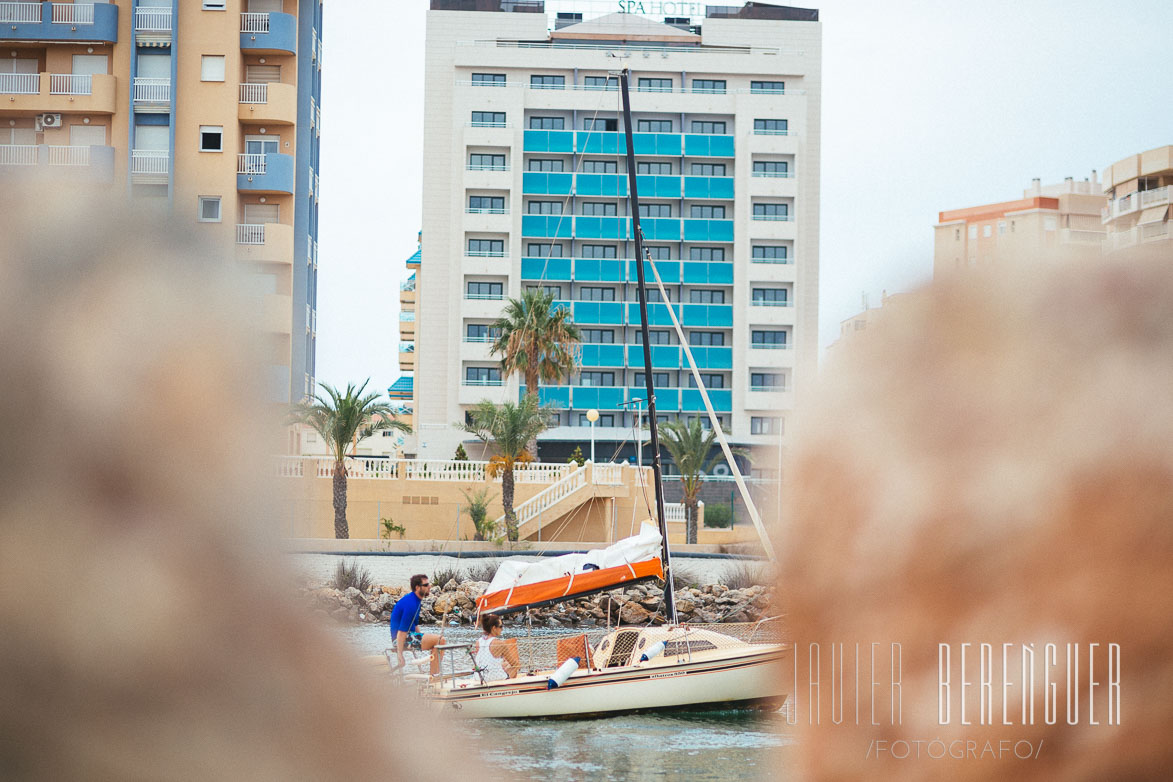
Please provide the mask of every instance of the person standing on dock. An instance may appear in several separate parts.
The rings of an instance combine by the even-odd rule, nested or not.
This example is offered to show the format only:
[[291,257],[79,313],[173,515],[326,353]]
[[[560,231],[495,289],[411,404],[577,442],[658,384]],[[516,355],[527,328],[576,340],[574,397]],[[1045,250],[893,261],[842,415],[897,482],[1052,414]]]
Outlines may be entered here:
[[[405,666],[404,653],[406,647],[418,648],[423,651],[431,651],[438,645],[445,643],[445,639],[439,634],[420,634],[417,629],[423,599],[430,593],[430,583],[428,577],[422,573],[411,576],[409,583],[411,590],[397,601],[392,610],[390,621],[390,630],[398,661],[398,668]],[[438,675],[442,650],[434,650],[431,657],[431,675]]]

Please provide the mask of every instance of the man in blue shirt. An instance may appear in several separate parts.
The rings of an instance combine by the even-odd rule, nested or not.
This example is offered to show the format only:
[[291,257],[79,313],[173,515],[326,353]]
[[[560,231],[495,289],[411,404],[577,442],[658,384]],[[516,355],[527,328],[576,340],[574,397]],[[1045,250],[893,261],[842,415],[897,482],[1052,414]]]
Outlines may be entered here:
[[[445,643],[445,638],[436,634],[419,634],[416,630],[418,624],[422,601],[431,592],[428,576],[421,574],[411,576],[410,583],[411,591],[398,600],[392,610],[390,621],[390,631],[400,668],[404,667],[404,650],[409,640],[409,636],[416,636],[423,651],[433,650],[435,646]],[[441,650],[435,650],[431,657],[431,675],[439,674]]]

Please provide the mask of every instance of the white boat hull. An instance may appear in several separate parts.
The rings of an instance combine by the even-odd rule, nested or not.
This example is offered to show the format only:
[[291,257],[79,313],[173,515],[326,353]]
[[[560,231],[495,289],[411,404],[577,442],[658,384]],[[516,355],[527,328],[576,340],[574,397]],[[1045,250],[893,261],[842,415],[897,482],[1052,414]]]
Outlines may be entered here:
[[545,676],[530,676],[484,685],[445,688],[429,693],[428,699],[450,716],[468,718],[518,718],[573,717],[668,709],[701,709],[780,706],[789,692],[780,666],[789,650],[779,645],[760,645],[750,653],[717,656],[690,662],[655,660],[643,664],[575,673],[562,687],[547,689]]

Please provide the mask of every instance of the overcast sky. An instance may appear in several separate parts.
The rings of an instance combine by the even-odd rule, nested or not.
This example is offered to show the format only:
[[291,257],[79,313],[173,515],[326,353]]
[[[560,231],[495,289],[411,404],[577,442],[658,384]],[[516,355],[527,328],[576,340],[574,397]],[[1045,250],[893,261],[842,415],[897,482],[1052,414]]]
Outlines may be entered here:
[[[1071,175],[1079,180],[1125,156],[1173,142],[1173,77],[1167,46],[1173,26],[1173,0],[966,2],[947,0],[879,3],[874,0],[829,0],[823,3],[793,3],[820,9],[823,37],[820,346],[833,342],[840,321],[858,312],[865,291],[875,307],[882,291],[907,290],[931,278],[932,227],[940,210],[1019,198],[1034,176],[1050,184]],[[326,4],[324,26],[317,377],[334,385],[371,378],[371,389],[385,390],[398,376],[398,295],[406,258],[414,252],[421,218],[423,75],[426,0],[348,0]]]

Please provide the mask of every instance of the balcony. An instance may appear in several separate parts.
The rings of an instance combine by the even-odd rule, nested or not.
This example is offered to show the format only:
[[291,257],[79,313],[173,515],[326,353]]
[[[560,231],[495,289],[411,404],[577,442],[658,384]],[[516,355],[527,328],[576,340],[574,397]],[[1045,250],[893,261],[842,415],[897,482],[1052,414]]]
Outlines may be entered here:
[[173,26],[172,15],[172,9],[168,7],[139,7],[134,10],[134,19],[135,37],[137,45],[165,45],[171,42]]
[[292,333],[292,300],[290,296],[275,294],[265,294],[262,301],[262,326],[265,331],[273,333],[288,335]]
[[237,224],[236,229],[236,259],[243,262],[258,263],[279,263],[291,265],[294,257],[293,226],[275,223],[265,224]]
[[280,83],[240,83],[238,118],[241,122],[253,124],[265,124],[294,125],[297,119],[297,94],[295,85]]
[[267,154],[238,154],[237,191],[272,194],[294,194],[294,159],[292,155],[277,153]]
[[241,13],[240,48],[250,53],[261,54],[296,54],[297,29],[296,18],[293,14],[279,13]]
[[165,150],[136,150],[132,150],[130,171],[132,182],[140,184],[167,184],[169,180],[170,152]]
[[0,94],[8,99],[0,101],[0,113],[60,113],[115,114],[116,77],[111,75],[65,74],[40,73],[36,74],[0,74]]
[[112,3],[58,3],[0,2],[0,41],[74,42],[81,43],[117,43],[118,6]]
[[171,90],[171,82],[169,78],[134,77],[133,82],[132,96],[135,111],[141,113],[166,113],[170,112]]
[[114,159],[114,148],[105,146],[59,146],[43,145],[0,145],[0,175],[36,170],[39,179],[45,175],[71,182],[109,183],[113,181]]

